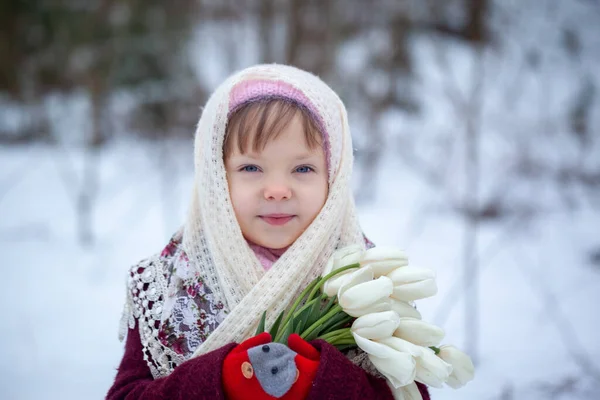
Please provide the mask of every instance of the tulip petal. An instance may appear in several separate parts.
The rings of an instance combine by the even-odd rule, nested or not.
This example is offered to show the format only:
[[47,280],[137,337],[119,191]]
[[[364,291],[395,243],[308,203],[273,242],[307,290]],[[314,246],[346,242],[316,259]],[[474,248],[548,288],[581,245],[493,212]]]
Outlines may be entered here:
[[373,272],[371,268],[367,266],[360,268],[356,270],[352,270],[350,273],[350,278],[345,286],[354,286],[358,284],[367,282],[372,281],[374,277]]
[[446,384],[455,389],[459,388],[463,386],[474,378],[474,366],[469,356],[459,350],[455,346],[449,345],[440,346],[440,352],[438,356],[445,361],[452,365],[453,370],[449,378],[447,379]]
[[431,387],[442,388],[445,381],[447,381],[452,371],[453,367],[439,357],[429,348],[422,348],[423,350],[422,355],[416,358],[416,375],[415,380]]
[[421,393],[418,387],[415,382],[413,382],[408,385],[404,386],[403,388],[405,392],[405,399],[408,400],[423,400],[422,397]]
[[360,336],[353,332],[351,332],[356,342],[357,346],[367,353],[374,356],[382,358],[389,357],[391,351],[395,351],[388,346],[365,338]]
[[406,302],[393,299],[390,299],[390,304],[391,310],[397,312],[400,317],[408,317],[412,318],[421,319],[421,315],[417,309],[411,305]]
[[335,263],[334,260],[333,256],[329,258],[325,267],[323,271],[322,276],[326,276],[327,275],[333,271],[333,267]]
[[356,284],[352,284],[356,281],[354,278],[355,272],[348,283],[342,286],[339,291],[339,304],[344,308],[355,309],[365,307],[387,298],[391,295],[393,288],[392,281],[388,278],[383,276],[373,280]]
[[338,259],[339,266],[337,267],[339,268],[353,264],[355,264],[359,263],[362,255],[362,252],[355,252],[353,253],[349,253]]
[[386,345],[398,351],[410,354],[415,357],[421,356],[423,352],[422,347],[409,342],[400,338],[391,336],[393,337],[388,337],[377,341],[380,343]]
[[397,285],[395,285],[391,297],[403,301],[408,302],[433,296],[437,293],[437,287],[435,279],[427,279],[421,281]]
[[401,338],[417,345],[425,347],[436,346],[443,340],[445,334],[443,329],[416,318],[401,318],[398,327],[394,333],[394,336]]
[[435,272],[429,269],[411,266],[404,266],[406,267],[401,267],[394,270],[387,275],[393,281],[395,285],[415,282],[427,279],[435,279]]
[[404,267],[408,265],[408,261],[402,260],[384,260],[380,261],[372,261],[367,264],[360,264],[362,265],[371,267],[374,273],[374,277],[378,277],[383,275],[387,275],[396,269]]
[[357,308],[356,309],[344,308],[343,311],[347,314],[353,317],[359,317],[374,313],[377,313],[392,310],[390,305],[391,301],[388,297],[376,303],[371,304],[365,307]]
[[423,399],[417,385],[413,382],[405,386],[400,387],[395,389],[388,381],[388,385],[393,393],[394,400],[423,400]]
[[349,281],[351,273],[341,273],[343,274],[336,275],[330,278],[324,283],[323,290],[326,295],[330,297],[337,295],[341,286],[342,286]]
[[367,353],[371,361],[379,371],[385,376],[395,388],[406,385],[414,380],[416,372],[416,360],[410,353],[398,351],[391,347],[375,341],[367,339],[358,335],[353,330],[352,334],[356,342],[357,346]]
[[405,252],[399,249],[392,247],[381,246],[377,246],[369,249],[365,251],[362,257],[361,261],[361,265],[367,264],[372,262],[381,261],[396,260],[408,264],[408,259]]
[[361,259],[364,252],[363,246],[356,244],[355,245],[351,245],[335,251],[329,259],[327,264],[324,270],[323,277],[333,271],[350,264],[359,263]]
[[368,356],[370,360],[380,373],[384,375],[395,388],[398,388],[406,385],[414,381],[416,372],[416,366],[415,359],[409,354],[396,351],[390,349],[388,357],[382,358],[369,354]]
[[391,337],[400,322],[400,318],[397,313],[390,311],[383,312],[380,312],[367,314],[356,319],[352,325],[351,331],[366,339],[376,340]]

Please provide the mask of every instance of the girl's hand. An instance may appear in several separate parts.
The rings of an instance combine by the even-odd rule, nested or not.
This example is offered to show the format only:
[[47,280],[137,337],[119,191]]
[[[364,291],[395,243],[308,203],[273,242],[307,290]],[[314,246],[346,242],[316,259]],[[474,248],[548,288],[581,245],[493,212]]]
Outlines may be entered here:
[[289,347],[279,343],[271,342],[270,333],[264,332],[243,342],[232,350],[224,360],[223,369],[223,383],[227,399],[234,400],[250,398],[255,399],[272,399],[273,397],[285,400],[301,400],[306,398],[311,388],[313,379],[318,369],[320,354],[314,347],[295,334],[290,335],[288,341]]

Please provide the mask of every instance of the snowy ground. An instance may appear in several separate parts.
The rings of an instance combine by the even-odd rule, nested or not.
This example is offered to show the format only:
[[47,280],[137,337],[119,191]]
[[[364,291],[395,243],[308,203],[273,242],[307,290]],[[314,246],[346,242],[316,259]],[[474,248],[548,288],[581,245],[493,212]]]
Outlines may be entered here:
[[[124,273],[132,263],[160,249],[183,216],[192,172],[191,148],[171,146],[177,179],[167,180],[159,174],[157,152],[140,143],[124,143],[110,147],[100,155],[101,180],[94,219],[96,238],[94,246],[85,249],[77,244],[73,188],[65,186],[65,171],[80,165],[76,152],[58,153],[45,147],[0,148],[0,251],[2,256],[1,332],[0,397],[4,399],[102,399],[109,387],[123,351],[116,336],[124,293]],[[587,210],[572,214],[554,213],[525,228],[513,229],[509,224],[482,228],[479,245],[482,267],[480,283],[480,359],[475,380],[461,390],[433,390],[433,399],[594,399],[600,392],[600,347],[597,341],[600,324],[600,268],[588,260],[589,249],[598,245],[599,214]],[[374,203],[359,206],[363,228],[374,242],[405,247],[414,263],[437,270],[440,294],[419,304],[424,318],[441,324],[447,332],[447,341],[464,348],[464,302],[460,288],[462,223],[454,214],[433,213],[424,208],[435,194],[407,172],[399,162],[387,160],[384,166]],[[169,199],[156,198],[160,185],[170,185]],[[167,209],[165,201],[176,206]]]

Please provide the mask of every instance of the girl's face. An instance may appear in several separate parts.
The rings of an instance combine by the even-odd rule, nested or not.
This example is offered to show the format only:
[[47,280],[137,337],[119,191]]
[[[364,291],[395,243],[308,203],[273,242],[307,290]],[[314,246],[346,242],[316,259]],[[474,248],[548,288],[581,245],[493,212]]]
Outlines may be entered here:
[[325,203],[328,193],[327,171],[325,155],[322,146],[311,149],[306,142],[302,121],[299,115],[295,115],[290,122],[277,137],[269,141],[261,152],[250,151],[241,154],[237,146],[233,146],[225,161],[230,194],[236,217],[245,238],[254,243],[267,248],[280,249],[291,245],[313,221]]

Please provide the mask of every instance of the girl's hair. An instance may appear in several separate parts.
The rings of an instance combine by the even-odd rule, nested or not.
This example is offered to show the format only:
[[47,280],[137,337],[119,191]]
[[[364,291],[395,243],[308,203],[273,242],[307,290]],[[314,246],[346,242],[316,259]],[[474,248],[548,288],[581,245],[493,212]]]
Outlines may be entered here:
[[223,148],[225,158],[231,154],[236,144],[240,153],[244,154],[250,149],[255,152],[263,150],[268,142],[278,137],[296,115],[299,115],[302,123],[306,142],[309,148],[314,149],[323,143],[322,134],[311,112],[304,106],[294,101],[283,98],[263,98],[243,104],[233,111],[228,118]]

